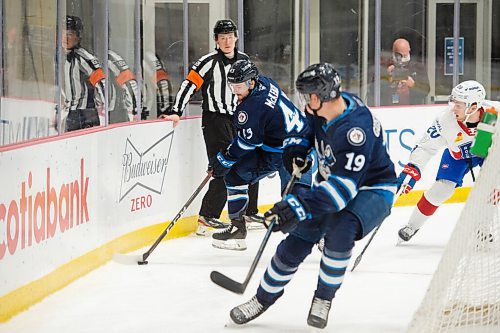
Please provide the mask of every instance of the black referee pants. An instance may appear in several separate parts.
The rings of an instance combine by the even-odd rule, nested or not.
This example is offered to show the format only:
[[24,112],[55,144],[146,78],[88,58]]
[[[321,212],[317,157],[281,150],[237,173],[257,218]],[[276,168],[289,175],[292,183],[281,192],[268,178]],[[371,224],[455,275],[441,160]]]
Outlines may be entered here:
[[[232,116],[211,112],[204,112],[202,116],[202,128],[207,154],[209,159],[220,151],[226,149],[231,142],[236,133],[234,128]],[[223,179],[211,179],[208,190],[203,199],[199,214],[206,217],[219,218],[227,200],[227,190]],[[251,215],[258,213],[257,203],[258,197],[258,182],[249,187],[249,202],[246,214]]]

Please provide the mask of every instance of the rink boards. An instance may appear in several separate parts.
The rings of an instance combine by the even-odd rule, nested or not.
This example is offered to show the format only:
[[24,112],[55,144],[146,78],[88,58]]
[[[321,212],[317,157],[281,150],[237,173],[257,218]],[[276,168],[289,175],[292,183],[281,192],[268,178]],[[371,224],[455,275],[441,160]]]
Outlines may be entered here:
[[[0,199],[0,322],[4,321],[109,260],[114,252],[124,253],[151,245],[182,206],[205,176],[207,163],[200,118],[191,118],[182,121],[173,133],[171,122],[155,121],[93,129],[83,134],[71,134],[38,140],[30,143],[0,147],[1,184]],[[379,109],[373,110],[383,125],[387,145],[398,172],[408,157],[411,147],[442,108],[438,106]],[[196,218],[202,195],[184,212],[184,218],[172,229],[167,238],[186,236],[196,229]],[[259,202],[261,211],[279,198],[279,177],[272,177],[261,182]],[[427,172],[417,186],[419,190],[425,189],[434,181],[435,172]],[[472,181],[467,177],[464,189],[458,190],[452,201],[463,201]],[[422,191],[414,191],[397,204],[414,204]],[[438,158],[431,161],[427,168],[435,170]]]

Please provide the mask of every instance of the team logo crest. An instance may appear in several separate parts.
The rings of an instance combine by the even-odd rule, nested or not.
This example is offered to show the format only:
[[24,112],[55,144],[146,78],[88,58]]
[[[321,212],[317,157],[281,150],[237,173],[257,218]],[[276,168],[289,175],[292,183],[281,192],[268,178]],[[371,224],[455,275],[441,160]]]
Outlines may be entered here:
[[373,120],[373,130],[375,137],[379,137],[381,132],[381,124],[379,120],[376,117],[372,116]]
[[463,140],[463,134],[460,132],[458,132],[456,138],[455,137],[455,142],[459,142]]
[[244,111],[239,111],[237,119],[238,119],[238,123],[241,124],[245,124],[247,122],[248,118],[248,114]]
[[360,128],[359,127],[355,127],[351,129],[350,129],[347,134],[347,138],[350,143],[355,146],[360,146],[364,144],[366,140],[366,136],[364,131]]

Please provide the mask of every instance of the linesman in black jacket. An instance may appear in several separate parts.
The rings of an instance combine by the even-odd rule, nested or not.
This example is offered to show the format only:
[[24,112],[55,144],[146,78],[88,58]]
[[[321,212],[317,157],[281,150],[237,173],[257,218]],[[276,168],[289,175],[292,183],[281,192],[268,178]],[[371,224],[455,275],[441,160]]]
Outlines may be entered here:
[[[247,55],[237,50],[236,45],[238,38],[238,33],[236,25],[232,20],[224,19],[216,22],[214,29],[214,39],[217,45],[214,51],[203,56],[192,66],[187,77],[183,82],[176,96],[170,115],[162,118],[173,120],[175,125],[195,91],[201,90],[203,99],[202,106],[202,127],[207,153],[209,159],[220,151],[226,149],[231,142],[235,134],[235,129],[233,123],[233,114],[237,104],[237,98],[232,92],[227,82],[227,73],[234,62],[243,59],[248,59]],[[219,219],[227,199],[227,194],[224,179],[211,179],[208,190],[203,200],[199,214],[197,234],[202,236],[207,235],[214,229],[223,229],[230,226]],[[258,183],[249,187],[249,204],[246,214],[247,226],[263,225],[257,210]]]

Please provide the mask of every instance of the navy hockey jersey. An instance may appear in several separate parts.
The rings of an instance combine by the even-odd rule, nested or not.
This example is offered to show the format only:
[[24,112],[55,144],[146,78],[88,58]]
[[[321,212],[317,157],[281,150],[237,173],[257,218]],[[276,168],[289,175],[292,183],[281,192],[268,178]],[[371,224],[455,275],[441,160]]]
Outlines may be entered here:
[[359,191],[368,190],[380,191],[392,204],[393,197],[397,187],[394,166],[387,152],[383,138],[383,132],[381,124],[359,98],[352,94],[343,92],[341,96],[345,101],[347,108],[340,116],[327,123],[324,118],[314,117],[308,113],[306,127],[301,134],[297,136],[295,140],[287,140],[288,145],[308,143],[311,147],[313,143],[318,157],[318,171],[312,185],[312,191],[303,191],[299,194],[300,200],[305,202],[309,207],[313,217],[342,210],[356,196]]
[[288,98],[275,81],[264,76],[260,76],[257,84],[248,96],[236,108],[234,121],[237,133],[227,151],[231,157],[238,159],[242,156],[258,147],[264,151],[282,153],[283,151],[283,139],[291,133],[300,132],[304,131],[306,121],[304,112],[300,111]]

